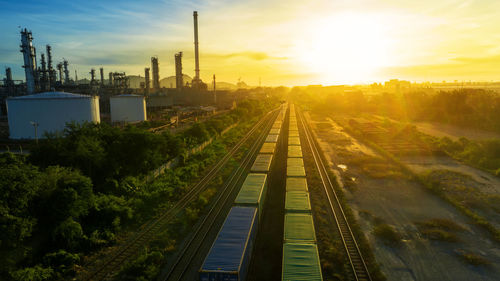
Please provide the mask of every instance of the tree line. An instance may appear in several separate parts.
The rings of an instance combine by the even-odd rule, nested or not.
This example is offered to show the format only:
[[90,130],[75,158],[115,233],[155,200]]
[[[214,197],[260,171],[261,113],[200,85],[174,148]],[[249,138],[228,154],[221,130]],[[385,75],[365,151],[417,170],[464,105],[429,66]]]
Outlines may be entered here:
[[48,135],[31,152],[29,156],[16,155],[9,153],[0,154],[0,229],[0,280],[58,280],[74,276],[84,257],[101,248],[114,243],[118,232],[139,225],[180,198],[187,187],[202,171],[215,162],[225,151],[225,145],[218,143],[188,160],[184,159],[178,167],[168,171],[152,183],[146,185],[143,179],[147,173],[175,157],[182,157],[188,149],[218,135],[227,127],[236,122],[254,122],[255,118],[277,105],[277,99],[247,100],[240,102],[237,108],[225,114],[211,118],[203,123],[197,123],[185,130],[176,134],[166,132],[155,134],[132,125],[117,129],[106,124],[68,124],[63,133]]

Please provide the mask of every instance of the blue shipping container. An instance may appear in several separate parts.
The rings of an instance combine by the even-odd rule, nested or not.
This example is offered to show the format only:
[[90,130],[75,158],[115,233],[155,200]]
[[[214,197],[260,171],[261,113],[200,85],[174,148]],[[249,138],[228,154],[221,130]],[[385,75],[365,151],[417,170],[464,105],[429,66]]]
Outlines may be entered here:
[[241,281],[245,280],[249,265],[258,224],[257,209],[254,207],[244,207],[234,206],[230,211],[200,270],[200,281]]

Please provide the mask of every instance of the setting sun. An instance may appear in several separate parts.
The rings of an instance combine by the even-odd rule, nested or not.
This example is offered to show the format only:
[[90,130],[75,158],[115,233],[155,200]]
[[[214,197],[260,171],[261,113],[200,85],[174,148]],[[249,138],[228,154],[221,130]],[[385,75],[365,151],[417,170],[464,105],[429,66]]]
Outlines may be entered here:
[[317,73],[322,80],[337,81],[342,81],[350,83],[359,82],[359,78],[372,79],[378,69],[388,65],[390,47],[391,40],[385,32],[381,20],[373,16],[363,14],[347,13],[325,18],[315,21],[305,28],[297,39],[296,52],[301,62],[309,71]]

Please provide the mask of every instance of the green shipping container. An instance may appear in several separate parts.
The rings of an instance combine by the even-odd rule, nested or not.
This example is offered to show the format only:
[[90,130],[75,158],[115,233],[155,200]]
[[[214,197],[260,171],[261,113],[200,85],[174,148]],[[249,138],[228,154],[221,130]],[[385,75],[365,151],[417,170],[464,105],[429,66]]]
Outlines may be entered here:
[[308,192],[294,191],[293,191],[286,192],[285,206],[285,210],[288,212],[292,212],[309,213],[311,212],[311,207],[309,199],[309,195]]
[[308,192],[307,182],[305,177],[288,177],[286,180],[286,192],[293,191]]
[[279,135],[280,133],[280,129],[278,128],[272,128],[269,133],[271,135]]
[[284,228],[284,242],[305,243],[315,243],[316,241],[313,219],[311,214],[293,213],[285,213]]
[[299,146],[301,145],[300,140],[300,138],[298,137],[293,137],[289,136],[288,145],[295,145]]
[[290,177],[305,177],[306,175],[305,170],[303,166],[287,166],[287,176]]
[[280,135],[273,134],[269,134],[266,138],[265,142],[268,143],[276,143],[278,140],[278,136]]
[[251,168],[251,172],[264,173],[265,173],[269,172],[273,156],[272,154],[258,154],[254,163]]
[[251,173],[247,175],[247,176],[234,202],[234,205],[254,207],[258,208],[258,213],[259,217],[261,216],[263,204],[264,204],[267,192],[267,175],[262,173]]
[[304,167],[304,165],[303,158],[289,158],[291,157],[287,158],[287,166],[297,166]]
[[283,281],[323,281],[322,276],[319,256],[317,247],[315,244],[295,243],[285,243],[283,246],[283,255],[282,278]]
[[266,154],[274,154],[275,149],[276,145],[275,143],[264,143],[261,148],[261,149],[259,153]]
[[301,151],[301,146],[295,146],[292,145],[288,146],[288,155],[289,159],[291,156],[292,158],[297,157],[303,157],[302,150]]

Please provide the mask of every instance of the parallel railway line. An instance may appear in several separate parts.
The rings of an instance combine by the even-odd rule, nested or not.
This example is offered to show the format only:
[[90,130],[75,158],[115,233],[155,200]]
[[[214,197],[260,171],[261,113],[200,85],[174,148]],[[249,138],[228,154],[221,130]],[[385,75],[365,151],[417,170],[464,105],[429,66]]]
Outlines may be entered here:
[[247,172],[252,164],[254,159],[266,137],[269,130],[272,125],[276,115],[273,114],[274,117],[269,119],[269,123],[265,125],[263,132],[252,145],[241,164],[232,174],[230,178],[226,181],[219,194],[211,206],[206,215],[189,237],[183,249],[173,262],[170,264],[168,272],[162,275],[158,280],[184,280],[189,279],[187,275],[194,259],[198,253],[203,244],[210,231],[215,225],[217,220],[226,208],[228,202],[233,202],[238,190],[241,185],[241,181],[245,179]]
[[270,122],[276,114],[276,110],[270,112],[252,127],[243,138],[238,141],[225,156],[212,167],[203,178],[199,181],[171,208],[158,217],[143,225],[138,232],[128,240],[113,254],[94,270],[89,273],[82,278],[84,280],[104,280],[108,279],[119,270],[122,265],[137,255],[144,246],[169,223],[173,221],[178,214],[193,200],[202,192],[207,185],[219,172],[223,167],[234,155],[239,149],[256,131],[263,126],[270,126]]
[[355,280],[359,281],[363,280],[370,281],[372,280],[364,259],[357,243],[341,205],[340,201],[337,196],[331,180],[328,173],[328,167],[324,164],[318,145],[315,140],[310,127],[306,120],[305,120],[301,111],[297,110],[298,114],[297,114],[299,122],[302,126],[304,132],[304,136],[313,155],[314,161],[319,173],[321,181],[327,197],[331,211],[334,217],[348,258],[350,263]]

